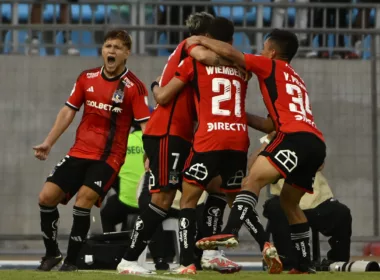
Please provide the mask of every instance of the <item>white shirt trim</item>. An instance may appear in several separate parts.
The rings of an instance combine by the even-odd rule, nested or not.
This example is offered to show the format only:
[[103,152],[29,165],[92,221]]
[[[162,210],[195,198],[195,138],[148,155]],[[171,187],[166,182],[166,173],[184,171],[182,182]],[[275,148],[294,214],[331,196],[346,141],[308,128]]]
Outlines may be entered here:
[[67,104],[72,107],[79,110],[80,109],[76,106],[67,101],[66,100],[66,104]]
[[135,118],[134,120],[138,122],[140,122],[144,120],[147,120],[151,117],[149,116],[144,118],[138,119]]

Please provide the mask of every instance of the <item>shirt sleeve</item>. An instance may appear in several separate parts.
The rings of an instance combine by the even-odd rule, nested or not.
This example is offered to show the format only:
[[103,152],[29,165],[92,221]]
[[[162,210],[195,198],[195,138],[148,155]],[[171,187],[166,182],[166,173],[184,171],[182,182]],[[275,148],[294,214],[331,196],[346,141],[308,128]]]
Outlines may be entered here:
[[186,43],[185,39],[183,42],[179,44],[172,54],[170,55],[161,75],[160,86],[161,87],[165,86],[173,77],[182,57],[184,57],[184,53],[186,53],[185,46],[185,41]]
[[181,80],[182,82],[187,83],[193,79],[194,72],[193,63],[193,58],[189,57],[185,58],[187,59],[182,60],[180,64],[179,64],[175,73],[175,77]]
[[135,83],[135,88],[134,93],[132,97],[132,107],[134,119],[137,122],[143,122],[147,121],[150,117],[150,111],[148,105],[148,92],[144,84],[142,82],[138,87]]
[[252,72],[258,76],[258,77],[265,78],[269,77],[272,71],[273,65],[273,60],[263,56],[250,54],[244,54],[246,66],[246,70]]
[[82,78],[83,80],[82,75],[80,75],[75,83],[73,87],[70,95],[68,99],[65,104],[69,107],[77,111],[79,111],[80,108],[84,102],[85,98],[85,91],[84,93],[82,82],[83,84]]

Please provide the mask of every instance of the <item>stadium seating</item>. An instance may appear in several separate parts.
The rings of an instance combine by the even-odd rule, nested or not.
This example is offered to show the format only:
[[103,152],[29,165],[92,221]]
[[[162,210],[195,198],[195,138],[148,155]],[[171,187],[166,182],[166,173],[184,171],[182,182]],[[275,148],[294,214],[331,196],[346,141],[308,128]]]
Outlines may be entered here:
[[[108,17],[111,7],[112,6],[97,5],[93,7],[93,11],[90,5],[79,5],[75,4],[71,6],[72,18],[72,23],[95,23],[100,24],[105,22]],[[85,45],[89,45],[94,44],[92,32],[86,31],[74,31],[72,34],[72,39],[74,43],[80,42]],[[54,21],[54,17],[59,15],[60,5],[46,5],[43,14],[43,20],[47,23],[51,23]],[[18,8],[19,12],[19,22],[22,24],[27,23],[29,15],[29,5],[25,4],[19,4]],[[11,4],[1,4],[2,8],[1,9],[4,22],[10,22],[12,13]],[[21,30],[18,33],[18,41],[20,45],[18,52],[22,53],[25,52],[24,45],[28,36],[27,31]],[[80,49],[80,56],[97,56],[97,49],[93,47],[84,47]],[[10,53],[10,47],[11,35],[9,31],[5,39],[5,53]],[[63,44],[63,37],[60,31],[54,41],[58,44]],[[45,49],[41,48],[40,54],[45,56],[46,52]],[[56,56],[60,54],[60,50],[57,48],[55,52]]]
[[[72,19],[72,23],[95,23],[100,24],[105,22],[109,17],[111,5],[94,5],[92,8],[91,5],[81,5],[76,4],[71,5]],[[240,25],[244,22],[245,9],[241,6],[231,8],[228,4],[240,2],[244,0],[210,0],[216,2],[225,1],[227,6],[214,7],[215,12],[218,16],[222,16],[233,20],[235,24]],[[74,43],[80,42],[85,45],[89,45],[94,43],[92,33],[88,31],[73,31],[72,38]],[[44,22],[49,23],[54,22],[54,16],[59,14],[59,5],[50,4],[45,6],[43,14]],[[27,4],[18,4],[19,24],[27,23],[29,15],[29,10],[30,6]],[[11,23],[12,9],[11,4],[0,4],[0,11],[3,22]],[[235,46],[244,52],[248,49],[245,43],[248,39],[244,33],[237,33],[235,36]],[[246,23],[250,26],[254,26],[257,18],[257,8],[248,8],[246,15]],[[82,56],[96,56],[97,52],[96,48],[88,48],[84,47],[79,49]],[[271,21],[271,7],[264,7],[264,24],[269,25]],[[296,13],[295,8],[288,8],[288,15],[289,25],[293,25]],[[27,32],[21,30],[18,35],[18,40],[21,45],[25,43]],[[6,53],[10,51],[10,35],[8,31],[5,42],[7,44],[5,48]],[[332,49],[334,45],[334,35],[329,35],[329,45]],[[161,34],[159,40],[159,44],[166,44],[165,34]],[[370,21],[373,25],[375,16],[375,10],[373,9],[370,16]],[[62,35],[58,34],[56,41],[57,44],[62,44]],[[363,46],[368,47],[370,43],[370,39],[368,35]],[[356,8],[352,14],[352,21],[356,18],[358,12]],[[160,50],[158,55],[167,55],[167,50]],[[272,0],[250,0],[258,2],[269,2]],[[365,52],[363,58],[369,58],[369,53]],[[45,51],[42,47],[40,55],[45,55]],[[18,51],[23,52],[23,47],[20,47]],[[58,48],[55,53],[58,55],[60,52]],[[313,44],[317,44],[317,37]],[[162,5],[160,8],[163,9]]]
[[[245,8],[241,6],[232,7],[230,6],[215,6],[214,9],[216,15],[231,19],[235,24],[242,24],[245,16],[247,25],[254,25],[256,21],[257,11],[256,7],[247,8],[247,12],[245,14]],[[264,22],[269,24],[271,19],[271,7],[264,7],[263,13]],[[238,2],[244,2],[241,0],[211,0],[214,2],[226,2],[226,4],[231,3],[235,4]],[[257,1],[251,1],[254,2],[263,2],[261,3],[271,2],[271,0],[259,0]]]
[[[93,20],[97,23],[103,23],[107,17],[112,6],[94,5],[94,15],[90,5],[85,5],[73,4],[71,6],[72,20],[75,23],[79,22],[82,18],[81,22],[85,23],[91,23]],[[51,5],[46,5],[43,14],[43,18],[45,22],[52,22],[55,15],[59,15],[60,5],[56,4],[57,5],[49,4]],[[29,4],[18,4],[19,16],[19,23],[25,23],[28,21],[29,13]],[[12,14],[12,9],[11,4],[1,4],[1,8],[3,20],[10,22]]]

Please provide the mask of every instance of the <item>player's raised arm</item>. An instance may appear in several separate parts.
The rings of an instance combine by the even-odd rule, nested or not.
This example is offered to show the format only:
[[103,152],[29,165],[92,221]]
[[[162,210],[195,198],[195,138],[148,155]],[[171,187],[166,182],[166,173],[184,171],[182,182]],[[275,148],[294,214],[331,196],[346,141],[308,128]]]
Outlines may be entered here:
[[270,117],[265,118],[255,115],[248,113],[246,113],[247,118],[247,122],[248,126],[252,128],[268,134],[274,131],[275,129],[274,123]]
[[243,53],[233,47],[231,44],[213,39],[203,36],[193,36],[188,39],[188,44],[199,44],[214,52],[218,55],[228,60],[232,61],[237,65],[245,68],[246,67],[244,55]]
[[173,77],[168,84],[162,87],[159,87],[159,82],[157,81],[158,79],[154,82],[152,83],[151,88],[154,95],[154,98],[159,105],[165,105],[171,101],[181,90],[186,84],[186,83],[175,77]]
[[193,75],[193,59],[189,57],[180,62],[174,77],[170,81],[169,83],[162,87],[159,87],[159,83],[160,77],[158,77],[156,81],[152,83],[151,88],[155,98],[156,102],[160,105],[164,105],[171,101],[184,87],[191,79]]
[[231,61],[222,57],[211,50],[210,50],[203,46],[199,45],[193,45],[188,47],[188,54],[196,60],[203,64],[207,65],[216,66],[231,66],[235,64]]

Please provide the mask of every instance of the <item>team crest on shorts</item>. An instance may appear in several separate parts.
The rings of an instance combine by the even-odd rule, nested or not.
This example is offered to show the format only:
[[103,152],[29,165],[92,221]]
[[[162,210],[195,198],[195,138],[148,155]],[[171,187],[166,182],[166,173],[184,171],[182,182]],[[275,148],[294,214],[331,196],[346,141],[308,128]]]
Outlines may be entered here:
[[122,90],[118,89],[119,90],[115,90],[117,91],[113,94],[112,101],[116,103],[122,103],[123,101],[124,96],[124,92]]
[[175,185],[179,183],[179,179],[178,172],[172,171],[171,171],[169,175],[169,184]]

